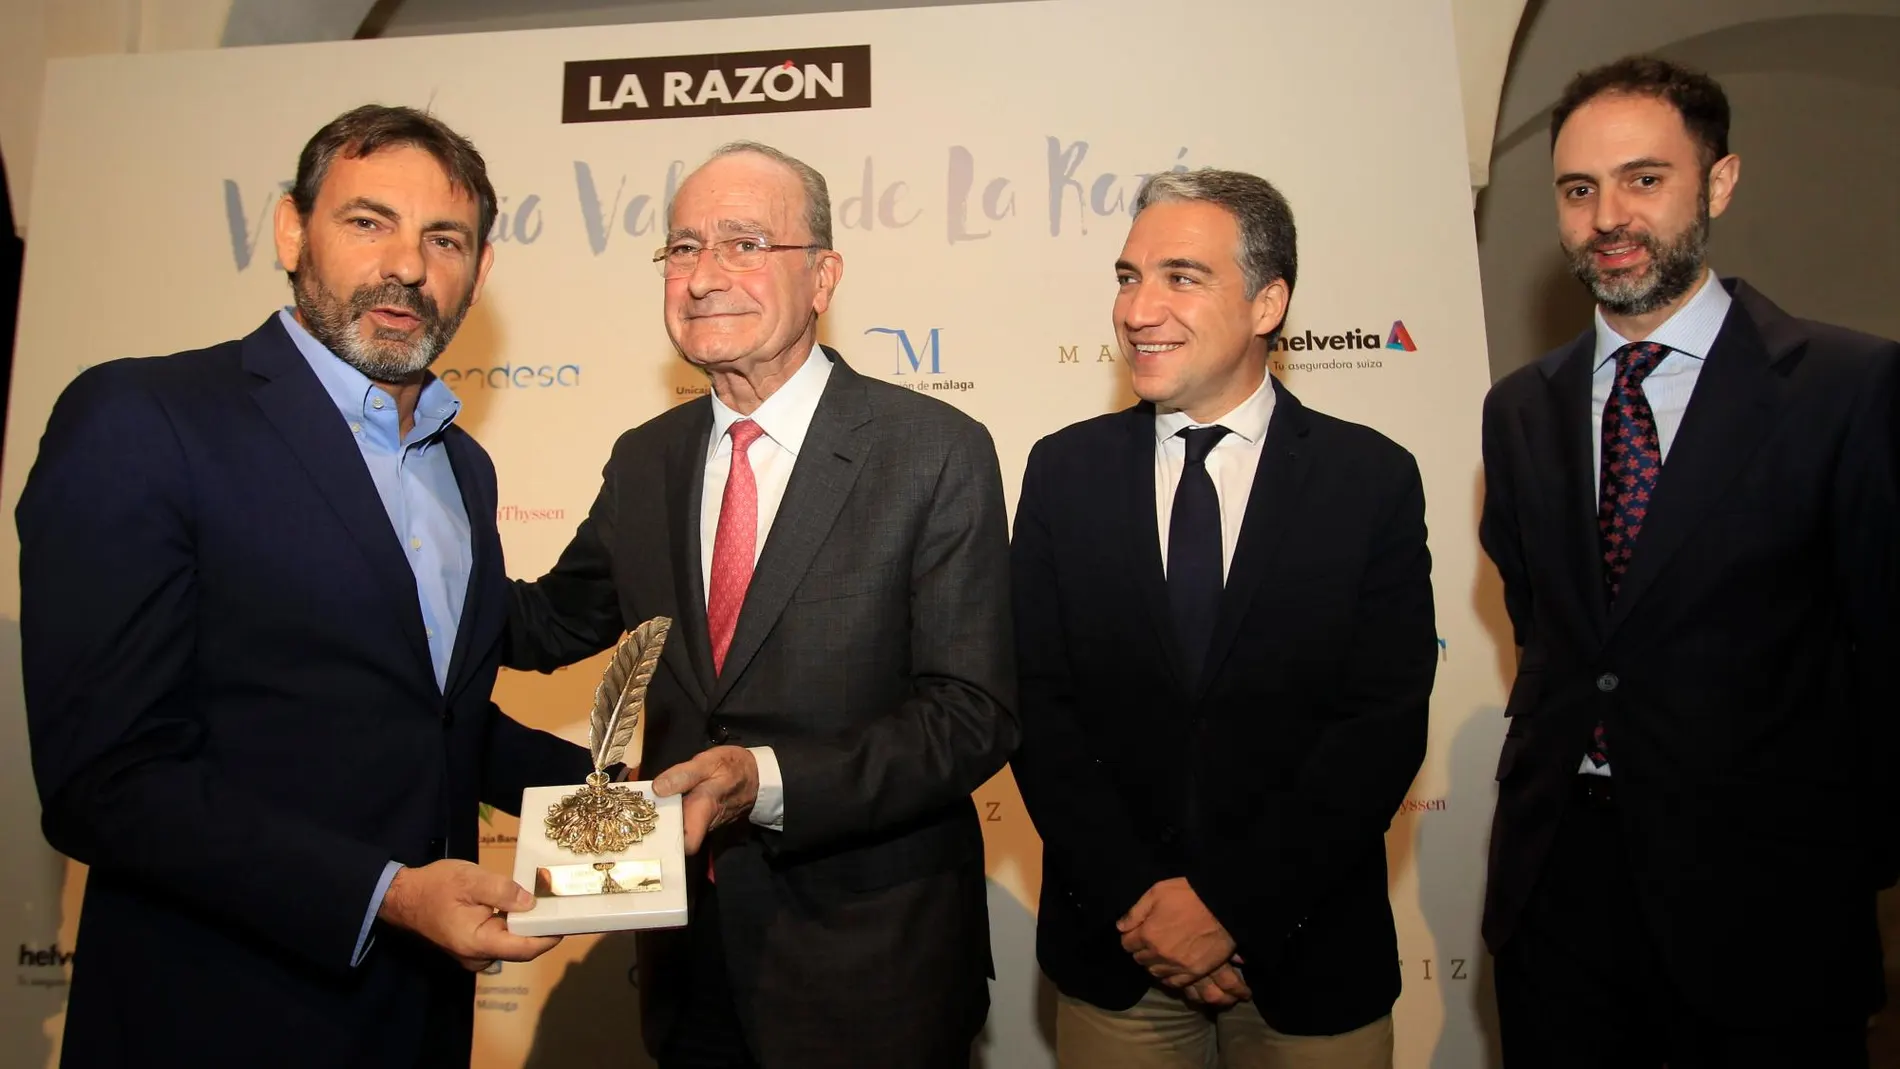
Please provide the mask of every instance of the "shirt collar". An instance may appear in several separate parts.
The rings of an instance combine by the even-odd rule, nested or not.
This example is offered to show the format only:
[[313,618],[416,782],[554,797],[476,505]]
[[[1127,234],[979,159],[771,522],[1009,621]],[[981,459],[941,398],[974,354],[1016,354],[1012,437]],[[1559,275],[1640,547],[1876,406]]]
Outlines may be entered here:
[[[1699,360],[1705,360],[1713,346],[1732,302],[1732,297],[1712,270],[1708,270],[1698,291],[1646,340]],[[1600,368],[1614,357],[1615,352],[1629,342],[1608,325],[1599,306],[1594,313],[1596,336],[1596,367]]]
[[1157,411],[1155,419],[1155,432],[1158,441],[1164,441],[1177,435],[1184,428],[1218,424],[1227,428],[1231,434],[1257,446],[1265,436],[1275,405],[1275,397],[1272,375],[1266,374],[1252,395],[1229,412],[1207,424],[1197,424],[1183,411]]
[[713,409],[712,443],[709,457],[728,447],[727,431],[732,424],[742,419],[751,419],[759,426],[763,434],[788,453],[796,457],[808,432],[832,370],[832,362],[822,348],[814,346],[799,369],[749,415],[740,414],[722,402],[715,392],[709,391]]
[[[292,308],[287,307],[279,312],[280,322],[346,421],[356,422],[374,414],[372,391],[390,396],[359,370],[338,357],[306,330],[296,317]],[[461,404],[451,389],[430,372],[418,398],[411,440],[418,441],[438,435],[458,415]]]

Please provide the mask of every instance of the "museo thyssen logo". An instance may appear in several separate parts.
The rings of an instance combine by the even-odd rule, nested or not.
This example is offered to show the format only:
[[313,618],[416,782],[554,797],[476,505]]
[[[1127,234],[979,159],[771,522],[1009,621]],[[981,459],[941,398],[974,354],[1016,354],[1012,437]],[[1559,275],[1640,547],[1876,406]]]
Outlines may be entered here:
[[918,392],[964,392],[974,388],[974,381],[957,379],[945,373],[943,355],[943,327],[934,327],[914,333],[906,328],[875,326],[864,331],[865,336],[882,336],[890,339],[892,346],[891,381]]
[[868,44],[737,53],[574,61],[564,64],[562,123],[574,123],[865,108],[871,107],[871,53]]
[[1375,369],[1383,367],[1385,357],[1397,353],[1413,353],[1419,350],[1409,330],[1401,320],[1394,320],[1386,331],[1352,329],[1336,333],[1316,333],[1310,329],[1284,332],[1275,342],[1271,356],[1272,368],[1277,372]]

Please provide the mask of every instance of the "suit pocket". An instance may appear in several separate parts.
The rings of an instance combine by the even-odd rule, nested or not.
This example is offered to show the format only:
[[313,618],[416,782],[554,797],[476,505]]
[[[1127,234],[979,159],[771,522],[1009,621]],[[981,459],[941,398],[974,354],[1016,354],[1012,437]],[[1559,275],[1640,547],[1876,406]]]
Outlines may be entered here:
[[1515,678],[1504,712],[1510,723],[1502,745],[1495,779],[1501,783],[1510,775],[1527,740],[1526,717],[1534,714],[1540,705],[1544,676],[1541,670],[1520,671]]
[[1542,670],[1520,670],[1514,680],[1504,713],[1505,717],[1513,721],[1513,731],[1519,717],[1535,713],[1540,701],[1544,677]]
[[1499,782],[1505,781],[1510,775],[1527,740],[1523,735],[1511,734],[1505,737],[1501,749],[1499,762],[1494,778]]

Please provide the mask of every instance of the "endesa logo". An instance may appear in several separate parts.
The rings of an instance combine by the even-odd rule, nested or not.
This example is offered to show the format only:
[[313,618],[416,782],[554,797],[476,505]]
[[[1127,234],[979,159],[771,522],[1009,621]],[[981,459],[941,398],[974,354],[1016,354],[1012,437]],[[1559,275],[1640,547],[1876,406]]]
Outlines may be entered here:
[[436,375],[448,386],[458,391],[474,389],[530,389],[576,387],[581,386],[582,368],[579,364],[546,365],[537,366],[505,364],[499,366],[441,370]]

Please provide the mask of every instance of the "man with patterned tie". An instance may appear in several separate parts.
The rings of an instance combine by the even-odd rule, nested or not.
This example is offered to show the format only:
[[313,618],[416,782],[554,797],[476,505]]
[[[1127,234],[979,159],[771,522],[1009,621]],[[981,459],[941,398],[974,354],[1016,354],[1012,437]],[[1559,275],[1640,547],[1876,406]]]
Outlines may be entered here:
[[508,663],[545,670],[597,653],[647,617],[676,621],[648,695],[643,762],[661,795],[682,794],[691,874],[691,922],[685,931],[643,933],[638,944],[644,1033],[662,1069],[964,1067],[987,1013],[990,966],[983,843],[970,793],[1000,769],[1018,739],[1008,613],[1007,530],[998,463],[986,429],[944,403],[858,374],[814,337],[844,270],[832,241],[826,181],[809,166],[767,146],[740,142],[721,149],[679,187],[656,264],[665,280],[665,325],[681,354],[710,377],[711,392],[628,431],[615,445],[598,499],[551,572],[535,583],[517,583]]
[[1554,184],[1563,251],[1598,303],[1593,328],[1495,385],[1484,407],[1482,544],[1498,566],[1519,655],[1500,763],[1483,931],[1494,954],[1505,1061],[1511,1067],[1866,1066],[1864,1020],[1881,996],[1875,892],[1896,874],[1893,802],[1900,526],[1896,526],[1896,388],[1900,348],[1884,340],[1789,316],[1742,280],[1720,280],[1704,265],[1709,219],[1728,209],[1741,171],[1727,144],[1728,102],[1714,80],[1670,63],[1639,56],[1577,75],[1552,113]]
[[1145,181],[1119,263],[1113,323],[1141,404],[1065,428],[1036,444],[1027,463],[1011,552],[1024,740],[1012,768],[1044,845],[1037,957],[1060,994],[1055,1018],[1062,1069],[1387,1069],[1393,1061],[1392,1007],[1401,987],[1383,836],[1423,759],[1437,652],[1421,479],[1412,456],[1379,433],[1310,410],[1266,372],[1296,280],[1296,233],[1289,205],[1269,182],[1249,174],[1204,169]]

